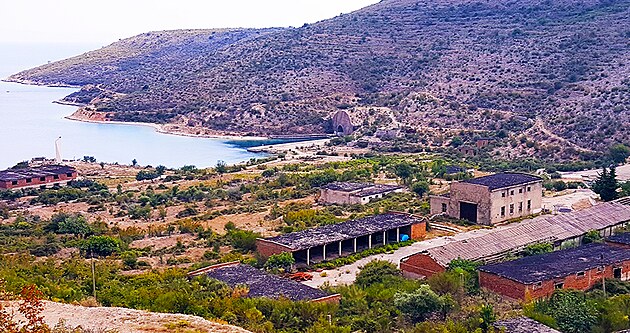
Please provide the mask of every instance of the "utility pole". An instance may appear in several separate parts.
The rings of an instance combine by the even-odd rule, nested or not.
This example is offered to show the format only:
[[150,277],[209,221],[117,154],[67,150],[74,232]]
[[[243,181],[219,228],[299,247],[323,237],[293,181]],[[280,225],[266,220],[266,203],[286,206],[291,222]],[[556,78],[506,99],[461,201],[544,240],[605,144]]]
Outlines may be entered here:
[[95,267],[93,255],[92,249],[90,252],[91,254],[91,264],[92,278],[93,296],[96,302],[96,292],[95,273]]

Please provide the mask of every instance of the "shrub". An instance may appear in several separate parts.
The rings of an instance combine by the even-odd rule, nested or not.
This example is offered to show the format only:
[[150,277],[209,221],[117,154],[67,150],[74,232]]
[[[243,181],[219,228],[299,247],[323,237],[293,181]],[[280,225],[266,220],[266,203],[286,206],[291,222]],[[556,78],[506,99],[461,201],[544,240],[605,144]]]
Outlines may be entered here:
[[391,262],[385,261],[374,260],[364,266],[363,268],[357,275],[355,283],[360,286],[365,287],[377,283],[382,283],[391,277],[400,275],[400,270],[393,264]]
[[422,321],[428,318],[428,316],[434,313],[445,310],[451,302],[448,301],[447,296],[439,296],[427,285],[421,285],[417,290],[407,293],[397,293],[394,298],[394,303],[404,316],[414,323]]
[[82,242],[81,246],[81,250],[85,255],[90,256],[95,255],[104,257],[109,256],[115,253],[119,252],[122,246],[120,239],[109,236],[92,236],[86,240]]

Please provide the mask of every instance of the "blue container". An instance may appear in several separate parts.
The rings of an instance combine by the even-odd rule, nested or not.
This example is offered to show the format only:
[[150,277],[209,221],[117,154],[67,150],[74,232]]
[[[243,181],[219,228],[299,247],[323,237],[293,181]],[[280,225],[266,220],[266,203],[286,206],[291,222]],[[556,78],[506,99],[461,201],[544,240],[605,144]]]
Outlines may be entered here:
[[400,241],[405,242],[403,241],[408,241],[410,239],[409,235],[405,234],[401,234],[400,237]]

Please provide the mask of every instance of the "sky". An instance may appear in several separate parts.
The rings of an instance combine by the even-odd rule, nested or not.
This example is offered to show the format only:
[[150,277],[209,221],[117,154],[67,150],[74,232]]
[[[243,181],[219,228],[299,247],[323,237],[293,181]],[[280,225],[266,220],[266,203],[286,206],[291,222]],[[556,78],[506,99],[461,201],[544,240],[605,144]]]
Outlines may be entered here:
[[379,1],[377,0],[196,0],[102,0],[0,0],[0,43],[77,43],[106,45],[121,39],[149,31],[191,28],[207,28],[250,27],[254,28],[273,27],[301,26],[305,23],[312,23],[356,10]]

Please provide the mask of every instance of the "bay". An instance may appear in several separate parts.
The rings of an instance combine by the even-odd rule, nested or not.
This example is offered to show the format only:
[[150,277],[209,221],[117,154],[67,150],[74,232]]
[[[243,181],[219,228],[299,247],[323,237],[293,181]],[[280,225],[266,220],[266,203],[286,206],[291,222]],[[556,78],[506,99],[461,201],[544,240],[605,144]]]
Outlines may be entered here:
[[[249,152],[237,142],[222,139],[187,137],[159,133],[147,126],[89,123],[70,120],[63,118],[75,112],[76,107],[52,103],[77,90],[73,88],[68,88],[33,86],[7,82],[0,82],[0,168],[5,168],[35,157],[47,157],[51,158],[55,156],[54,141],[61,136],[61,151],[63,159],[80,159],[84,156],[93,156],[98,160],[112,163],[129,164],[135,159],[142,165],[164,165],[168,167],[180,167],[186,165],[193,165],[200,167],[214,166],[220,159],[230,164],[265,156]],[[61,45],[0,44],[0,78],[31,67],[85,52],[95,47],[86,45]],[[260,144],[269,143],[261,140]],[[256,145],[249,142],[247,146]]]

